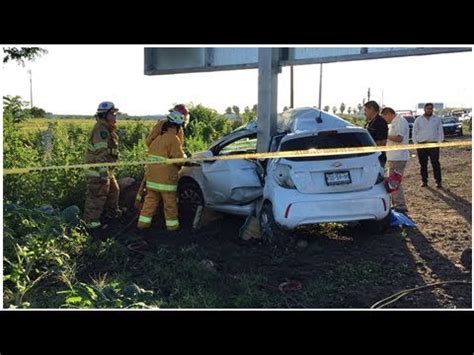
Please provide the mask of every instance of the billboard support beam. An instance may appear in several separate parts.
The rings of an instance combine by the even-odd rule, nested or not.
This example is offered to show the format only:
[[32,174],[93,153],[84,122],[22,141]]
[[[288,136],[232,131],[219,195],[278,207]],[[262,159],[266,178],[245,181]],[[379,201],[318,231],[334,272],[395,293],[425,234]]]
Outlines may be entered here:
[[268,152],[271,138],[276,133],[277,129],[277,103],[278,81],[278,75],[280,68],[278,64],[279,60],[279,48],[259,48],[258,53],[258,66],[259,70],[258,81],[258,107],[257,140],[257,152]]

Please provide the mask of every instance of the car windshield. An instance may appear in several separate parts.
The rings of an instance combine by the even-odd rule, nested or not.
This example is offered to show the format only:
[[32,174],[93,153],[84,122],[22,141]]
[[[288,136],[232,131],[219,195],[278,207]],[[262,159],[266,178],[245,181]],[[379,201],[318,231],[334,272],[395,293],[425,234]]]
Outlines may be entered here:
[[[304,150],[313,149],[344,148],[370,146],[375,146],[375,143],[369,134],[365,132],[352,132],[340,133],[336,131],[330,131],[328,132],[322,132],[315,136],[311,136],[292,139],[282,143],[280,147],[280,151]],[[287,158],[288,160],[297,161],[307,161],[337,159],[349,158],[373,154],[374,153],[361,153],[357,154],[348,154],[325,156],[321,156],[309,157],[311,156]]]
[[451,123],[455,123],[459,122],[455,119],[457,118],[451,117],[446,117],[442,118],[442,123],[446,124]]

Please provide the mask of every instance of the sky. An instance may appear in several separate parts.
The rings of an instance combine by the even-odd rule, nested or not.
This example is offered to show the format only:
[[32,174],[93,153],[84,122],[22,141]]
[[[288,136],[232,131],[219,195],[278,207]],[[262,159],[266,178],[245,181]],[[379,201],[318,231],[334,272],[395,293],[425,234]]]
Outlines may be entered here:
[[[55,114],[93,115],[100,101],[112,101],[121,111],[130,115],[148,115],[163,114],[176,103],[199,103],[223,113],[228,106],[238,105],[242,112],[245,106],[252,107],[258,100],[258,69],[252,69],[202,73],[149,76],[144,75],[144,45],[58,45],[41,47],[47,49],[49,53],[22,67],[14,62],[3,64],[0,76],[0,85],[3,95],[19,95],[30,102],[30,83],[28,69],[32,71],[33,105]],[[419,102],[442,102],[449,107],[472,107],[473,52],[456,53],[323,64],[322,107],[326,105],[339,107],[342,102],[348,107],[355,107],[366,97],[369,87],[372,99],[398,110],[414,109]],[[294,66],[294,106],[318,106],[320,64]],[[278,78],[278,110],[282,112],[283,106],[290,106],[290,67],[284,67]]]

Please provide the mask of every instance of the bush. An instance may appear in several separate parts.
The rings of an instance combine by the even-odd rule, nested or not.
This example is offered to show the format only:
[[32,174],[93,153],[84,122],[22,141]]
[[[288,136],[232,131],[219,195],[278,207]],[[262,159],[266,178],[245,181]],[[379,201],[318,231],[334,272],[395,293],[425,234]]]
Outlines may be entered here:
[[77,255],[81,250],[86,239],[80,227],[70,228],[62,215],[48,208],[38,209],[28,209],[14,204],[6,204],[3,209],[4,217],[4,280],[4,307],[29,307],[30,303],[25,301],[25,295],[47,279],[53,279],[64,271],[72,256]]

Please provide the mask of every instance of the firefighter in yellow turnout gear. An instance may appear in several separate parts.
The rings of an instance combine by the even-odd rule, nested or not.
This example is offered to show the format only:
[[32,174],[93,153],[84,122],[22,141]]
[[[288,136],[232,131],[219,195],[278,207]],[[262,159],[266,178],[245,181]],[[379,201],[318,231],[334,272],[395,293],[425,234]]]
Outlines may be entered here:
[[[178,174],[181,164],[151,164],[146,167],[145,177],[146,181],[146,193],[144,202],[140,213],[137,228],[142,229],[149,228],[160,200],[163,200],[165,220],[167,231],[178,230],[180,226],[179,225],[177,199],[177,188]],[[167,122],[163,123],[162,132],[149,146],[148,155],[148,160],[158,161],[169,158],[185,158],[186,156],[182,148],[182,143],[179,138],[179,133],[184,123],[184,117],[180,112],[172,111],[167,117]]]
[[[168,118],[165,118],[158,121],[152,129],[152,130],[149,134],[145,139],[145,145],[149,148],[151,144],[157,137],[161,135],[164,122],[168,122]],[[136,197],[135,204],[135,208],[140,209],[142,205],[143,200],[146,193],[146,179],[144,178],[138,190]],[[184,104],[176,104],[170,112],[176,111],[182,114],[184,117],[185,125],[189,118],[189,111]],[[184,145],[184,124],[179,131],[178,136],[182,145]]]
[[[116,179],[113,174],[113,167],[96,167],[86,169],[85,173],[87,180],[87,185],[86,198],[84,212],[84,219],[88,228],[92,230],[102,228],[101,217],[104,212],[107,218],[117,218],[120,212],[118,205],[119,197],[119,187]],[[116,115],[118,110],[112,102],[102,102],[99,106],[97,111],[96,118],[97,122],[93,128],[89,135],[86,154],[85,155],[85,163],[117,162],[118,156],[118,135],[116,131]]]

